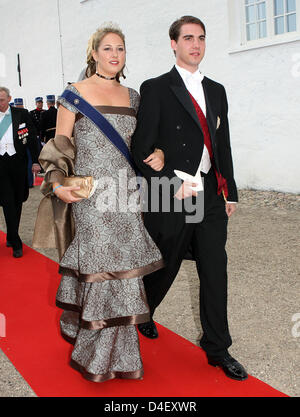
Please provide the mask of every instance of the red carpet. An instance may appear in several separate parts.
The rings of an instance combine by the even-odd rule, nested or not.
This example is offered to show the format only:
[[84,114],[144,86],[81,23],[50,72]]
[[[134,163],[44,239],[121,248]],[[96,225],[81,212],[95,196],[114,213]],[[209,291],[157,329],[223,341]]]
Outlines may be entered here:
[[43,177],[37,176],[35,176],[34,184],[32,185],[36,186],[40,186],[41,185],[43,181]]
[[247,381],[239,382],[227,378],[220,369],[209,366],[201,349],[165,328],[159,325],[160,338],[152,341],[140,336],[145,375],[143,381],[125,380],[114,380],[99,384],[87,381],[76,371],[69,367],[68,362],[72,348],[59,334],[59,317],[62,311],[55,307],[55,296],[60,277],[57,272],[57,264],[39,253],[24,245],[24,257],[19,259],[12,258],[11,249],[5,247],[5,234],[0,231],[0,312],[6,316],[6,338],[0,338],[0,347],[37,395],[43,397],[148,397],[270,397],[279,397],[285,395],[253,377],[249,377]]

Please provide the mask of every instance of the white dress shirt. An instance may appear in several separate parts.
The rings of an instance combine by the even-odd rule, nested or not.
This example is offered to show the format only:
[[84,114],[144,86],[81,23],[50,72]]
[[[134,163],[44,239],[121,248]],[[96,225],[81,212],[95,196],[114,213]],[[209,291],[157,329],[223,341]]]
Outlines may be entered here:
[[[206,118],[206,104],[204,92],[202,83],[204,75],[198,70],[192,73],[176,64],[175,66],[181,77],[182,78],[187,89],[197,102]],[[199,166],[195,175],[195,179],[199,182],[201,181],[201,173],[199,172],[207,173],[211,167],[211,162],[208,150],[204,144],[202,155]],[[228,203],[236,203],[234,202],[228,201]]]
[[[185,69],[175,65],[176,68],[182,78],[187,89],[197,102],[206,118],[206,104],[204,92],[202,83],[204,76],[198,69],[194,74]],[[198,169],[195,177],[200,177],[200,170],[204,173],[208,173],[208,172],[211,167],[211,162],[208,150],[204,144],[202,155]]]
[[[6,153],[11,156],[15,154],[16,152],[14,145],[13,136],[13,128],[12,123],[11,123],[4,135],[0,141],[0,155],[2,155],[2,156]],[[11,114],[11,110],[9,106],[6,112],[0,112],[0,123],[1,123],[6,114]]]

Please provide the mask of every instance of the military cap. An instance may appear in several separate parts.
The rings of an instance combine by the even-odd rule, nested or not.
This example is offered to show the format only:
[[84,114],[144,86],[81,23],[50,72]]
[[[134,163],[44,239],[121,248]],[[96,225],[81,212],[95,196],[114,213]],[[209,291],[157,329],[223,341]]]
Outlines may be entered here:
[[21,98],[15,98],[14,101],[14,105],[23,105],[24,103],[23,104],[23,99]]
[[55,95],[47,95],[46,98],[47,98],[47,102],[55,102]]

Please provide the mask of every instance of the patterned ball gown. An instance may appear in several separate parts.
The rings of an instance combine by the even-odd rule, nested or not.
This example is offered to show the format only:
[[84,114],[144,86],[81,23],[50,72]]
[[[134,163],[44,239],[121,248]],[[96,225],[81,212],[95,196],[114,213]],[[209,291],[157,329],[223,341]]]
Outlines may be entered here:
[[[75,175],[91,175],[101,183],[90,198],[72,204],[72,210],[75,226],[75,236],[60,262],[61,281],[56,296],[56,305],[64,310],[60,320],[61,335],[74,346],[71,357],[71,366],[81,372],[84,377],[95,382],[100,382],[114,378],[140,379],[144,373],[140,353],[138,336],[135,324],[149,321],[149,311],[142,279],[143,276],[163,267],[162,255],[144,227],[140,211],[125,209],[120,199],[127,195],[128,201],[138,193],[135,178],[135,173],[125,158],[100,130],[97,126],[60,96],[59,103],[70,111],[76,113],[75,125],[73,133],[76,147]],[[129,148],[132,135],[136,125],[136,114],[139,103],[139,94],[129,87],[130,107],[95,106],[107,119],[121,135]],[[109,178],[110,184],[114,184],[115,206],[116,210],[99,210],[99,202],[107,190],[101,186],[103,178]],[[66,87],[80,96],[80,92],[72,85]]]

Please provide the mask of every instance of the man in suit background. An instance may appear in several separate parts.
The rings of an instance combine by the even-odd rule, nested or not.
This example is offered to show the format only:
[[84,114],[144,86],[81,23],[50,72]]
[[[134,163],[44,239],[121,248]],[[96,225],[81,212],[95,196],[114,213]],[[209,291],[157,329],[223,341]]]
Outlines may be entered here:
[[40,172],[40,167],[38,163],[38,156],[36,131],[29,113],[26,109],[13,107],[9,106],[11,98],[9,90],[5,87],[0,87],[0,185],[0,205],[2,205],[7,229],[7,246],[13,248],[13,256],[17,258],[23,256],[22,243],[18,232],[22,208],[22,203],[27,200],[29,193],[27,170],[27,161],[28,163],[27,149],[29,149],[33,162],[32,171],[36,173]]
[[43,143],[47,143],[50,139],[55,137],[56,130],[56,126],[57,110],[55,106],[55,95],[47,95],[46,98],[47,98],[47,102],[48,110],[42,113],[41,118],[40,126],[41,128],[41,133],[42,141]]
[[[229,354],[228,349],[232,342],[229,332],[227,317],[227,257],[225,249],[228,218],[234,213],[238,199],[233,170],[227,113],[228,107],[225,89],[222,85],[200,74],[199,67],[205,53],[206,28],[202,21],[192,16],[183,16],[171,25],[169,32],[173,51],[176,57],[176,64],[170,72],[144,82],[141,87],[141,100],[137,120],[137,127],[132,140],[132,149],[134,160],[150,186],[153,178],[167,177],[171,181],[175,176],[174,170],[180,170],[194,177],[192,183],[199,184],[204,183],[204,191],[198,195],[190,181],[181,181],[171,196],[171,200],[194,201],[204,196],[204,218],[193,222],[186,222],[186,211],[176,212],[172,203],[170,211],[166,212],[160,208],[158,212],[144,212],[145,226],[161,251],[165,262],[165,268],[144,277],[145,288],[152,317],[156,308],[164,298],[179,270],[182,261],[189,251],[196,262],[200,283],[200,315],[203,332],[200,344],[207,354],[209,365],[220,366],[228,377],[238,380],[243,380],[247,378],[246,370]],[[165,153],[165,166],[158,173],[151,168],[151,159],[146,157],[157,147]],[[152,319],[149,323],[138,325],[140,332],[146,337],[155,338],[159,335]],[[150,188],[149,196],[154,199],[153,190]]]
[[35,98],[36,107],[35,109],[30,111],[30,114],[32,118],[34,124],[37,131],[38,139],[39,151],[40,151],[42,147],[41,142],[41,115],[47,110],[43,109],[43,98],[39,96]]

